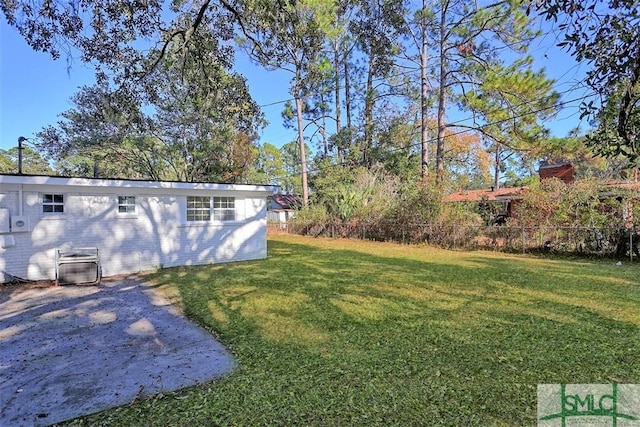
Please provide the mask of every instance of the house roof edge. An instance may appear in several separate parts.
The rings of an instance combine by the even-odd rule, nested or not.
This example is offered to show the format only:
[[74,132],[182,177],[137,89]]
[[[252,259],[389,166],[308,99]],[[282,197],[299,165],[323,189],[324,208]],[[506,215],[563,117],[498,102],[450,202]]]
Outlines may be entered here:
[[162,189],[198,190],[241,191],[246,191],[263,192],[271,194],[279,190],[279,186],[265,185],[241,184],[193,182],[165,181],[139,180],[72,177],[67,177],[39,175],[0,174],[0,184],[48,185],[65,185],[83,187],[121,188]]

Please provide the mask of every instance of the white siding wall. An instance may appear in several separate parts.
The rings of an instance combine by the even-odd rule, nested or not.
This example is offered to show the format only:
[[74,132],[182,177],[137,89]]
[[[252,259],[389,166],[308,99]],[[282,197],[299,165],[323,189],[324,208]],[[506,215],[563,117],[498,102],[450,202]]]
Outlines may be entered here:
[[[133,273],[156,268],[266,258],[266,192],[170,190],[154,189],[136,188],[91,188],[36,185],[23,185],[23,215],[29,219],[30,231],[0,234],[0,283],[10,280],[4,273],[32,280],[55,279],[55,248],[98,247],[103,276]],[[228,222],[190,223],[186,221],[186,195],[209,196],[232,196],[236,198],[236,221]],[[0,208],[8,208],[11,215],[19,215],[18,185],[3,184],[0,188]],[[42,214],[42,193],[64,195],[64,214]],[[136,195],[137,211],[135,215],[118,213],[118,195]]]

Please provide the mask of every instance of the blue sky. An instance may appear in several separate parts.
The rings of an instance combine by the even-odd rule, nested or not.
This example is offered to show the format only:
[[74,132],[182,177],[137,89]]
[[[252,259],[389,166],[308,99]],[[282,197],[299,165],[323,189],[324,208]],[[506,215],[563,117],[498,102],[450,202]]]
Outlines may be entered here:
[[[7,149],[16,146],[18,137],[23,136],[29,138],[47,125],[56,123],[59,114],[72,107],[70,98],[82,85],[91,85],[94,81],[92,68],[78,61],[67,63],[66,57],[54,62],[47,54],[33,51],[16,31],[1,20],[0,30],[0,149]],[[260,135],[260,142],[270,142],[278,146],[296,139],[296,131],[284,128],[280,114],[283,104],[278,102],[288,99],[288,75],[284,72],[269,72],[253,64],[238,54],[235,68],[247,77],[251,94],[263,110],[270,124]],[[576,88],[580,83],[584,68],[576,64],[571,56],[555,47],[556,42],[554,33],[549,34],[529,47],[536,60],[536,68],[545,67],[549,76],[557,81],[556,90],[562,93],[562,101],[583,96],[588,91]],[[572,129],[579,125],[578,101],[560,112],[556,118],[547,124],[555,136],[564,136]]]
[[[17,145],[17,141],[20,136],[29,138],[46,126],[57,122],[59,114],[73,107],[70,97],[83,85],[91,85],[95,82],[92,67],[77,60],[68,64],[64,57],[54,62],[47,54],[33,51],[15,29],[9,26],[2,20],[0,29],[0,149],[8,149]],[[297,138],[296,130],[284,128],[280,115],[283,105],[280,101],[288,100],[288,75],[283,72],[269,72],[255,65],[238,55],[235,67],[246,76],[252,96],[262,108],[270,123],[260,136],[261,142],[270,142],[279,146]]]

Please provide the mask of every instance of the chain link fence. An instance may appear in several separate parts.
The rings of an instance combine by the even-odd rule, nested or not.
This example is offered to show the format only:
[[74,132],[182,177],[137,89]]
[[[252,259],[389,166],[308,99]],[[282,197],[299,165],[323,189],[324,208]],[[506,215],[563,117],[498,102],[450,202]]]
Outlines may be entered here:
[[270,225],[269,233],[283,233],[336,238],[353,238],[378,241],[390,241],[408,244],[426,244],[449,249],[464,250],[488,250],[519,253],[555,253],[605,256],[636,261],[640,261],[640,234],[631,230],[609,228],[540,226],[536,227],[514,226],[480,226],[422,223],[374,223],[352,222],[348,223],[334,222],[306,222],[295,220],[284,224]]

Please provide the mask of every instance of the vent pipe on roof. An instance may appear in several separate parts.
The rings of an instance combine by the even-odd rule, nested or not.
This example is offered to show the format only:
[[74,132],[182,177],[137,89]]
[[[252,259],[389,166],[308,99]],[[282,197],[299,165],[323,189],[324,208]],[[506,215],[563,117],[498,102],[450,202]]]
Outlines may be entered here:
[[21,135],[18,139],[18,174],[22,176],[22,152],[23,148],[22,143],[28,139],[26,138],[22,136]]

